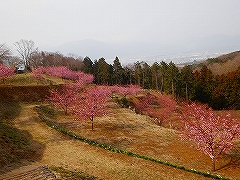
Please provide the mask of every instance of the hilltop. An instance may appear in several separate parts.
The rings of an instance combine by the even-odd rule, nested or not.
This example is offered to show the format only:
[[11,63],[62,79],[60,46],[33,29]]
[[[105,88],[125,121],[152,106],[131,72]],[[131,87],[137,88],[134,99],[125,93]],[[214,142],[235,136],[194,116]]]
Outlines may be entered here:
[[226,54],[220,56],[215,58],[210,58],[206,60],[198,62],[193,62],[196,64],[193,64],[193,69],[197,70],[201,68],[204,65],[206,65],[213,73],[215,75],[227,74],[228,73],[237,70],[240,65],[240,51],[236,51],[234,52],[233,52]]

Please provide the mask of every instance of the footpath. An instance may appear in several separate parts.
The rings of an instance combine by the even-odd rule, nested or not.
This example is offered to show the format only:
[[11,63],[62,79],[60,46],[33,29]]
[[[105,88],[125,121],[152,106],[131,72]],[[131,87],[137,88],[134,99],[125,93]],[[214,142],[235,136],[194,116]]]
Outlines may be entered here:
[[[107,151],[98,147],[92,146],[64,135],[49,127],[39,119],[37,114],[34,108],[35,104],[22,104],[22,110],[19,116],[15,121],[15,126],[19,129],[28,131],[32,136],[33,140],[37,141],[45,146],[42,156],[42,158],[39,162],[33,163],[29,166],[23,166],[4,175],[0,176],[0,179],[14,173],[23,174],[27,171],[33,171],[41,169],[41,167],[59,167],[73,171],[81,171],[102,179],[129,179],[133,180],[150,179],[168,180],[175,179],[204,180],[208,178],[195,174],[184,171],[141,159]],[[50,179],[55,177],[53,175]]]

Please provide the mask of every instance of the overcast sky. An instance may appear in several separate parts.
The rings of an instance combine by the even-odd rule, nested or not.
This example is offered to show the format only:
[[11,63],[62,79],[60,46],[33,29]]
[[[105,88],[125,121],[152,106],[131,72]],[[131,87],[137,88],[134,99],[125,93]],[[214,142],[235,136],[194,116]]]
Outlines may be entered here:
[[33,40],[37,46],[57,46],[67,42],[88,39],[96,40],[113,43],[124,42],[158,42],[172,44],[178,44],[189,38],[196,37],[204,37],[218,34],[231,35],[240,34],[240,0],[0,0],[1,4],[0,9],[0,16],[1,23],[0,34],[0,44],[5,43],[10,46],[15,42],[21,39]]

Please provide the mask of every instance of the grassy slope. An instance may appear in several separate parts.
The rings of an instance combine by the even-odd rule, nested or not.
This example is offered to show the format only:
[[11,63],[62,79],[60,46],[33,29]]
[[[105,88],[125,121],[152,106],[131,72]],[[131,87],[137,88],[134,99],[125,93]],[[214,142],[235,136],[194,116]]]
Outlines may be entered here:
[[[23,88],[23,92],[25,86],[29,87],[40,86],[45,86],[51,84],[62,84],[63,80],[59,78],[45,76],[43,79],[37,80],[32,77],[30,73],[25,74],[17,74],[5,80],[5,82],[0,81],[0,155],[1,153],[0,160],[0,173],[2,173],[6,170],[1,168],[3,168],[15,163],[15,164],[23,160],[34,161],[32,160],[37,160],[42,157],[35,157],[36,149],[43,149],[42,145],[32,139],[31,135],[26,131],[22,131],[14,127],[14,119],[19,116],[19,114],[21,111],[21,105],[19,101],[22,98],[18,98],[16,102],[9,98],[26,95],[26,100],[39,98],[37,97],[32,97],[24,91],[22,95],[18,94]],[[31,94],[34,96],[38,96],[37,90],[41,89],[38,88],[34,90],[31,90],[36,92]]]
[[[189,142],[180,141],[177,131],[160,127],[154,124],[153,119],[143,115],[138,115],[128,109],[120,108],[117,106],[112,106],[112,113],[106,116],[97,118],[94,119],[95,127],[95,131],[91,132],[91,123],[89,122],[84,123],[74,120],[73,117],[64,115],[60,112],[55,112],[55,116],[52,109],[45,109],[45,112],[48,112],[50,119],[54,119],[57,125],[72,131],[79,135],[98,142],[118,148],[136,153],[164,161],[166,161],[179,166],[183,166],[190,169],[196,169],[205,172],[211,171],[211,161],[209,157],[196,150]],[[224,177],[239,178],[240,173],[237,175],[240,171],[239,167],[232,164],[228,164],[227,167],[211,173],[218,174]],[[219,161],[217,165],[219,167],[225,165],[230,160],[228,159],[223,161]]]
[[53,77],[45,75],[42,78],[38,79],[34,78],[31,74],[32,73],[24,73],[22,74],[16,74],[13,76],[6,79],[5,82],[1,82],[1,85],[21,86],[26,86],[43,85],[50,85],[63,84],[64,82],[61,78]]
[[31,136],[28,132],[19,130],[13,126],[14,122],[14,118],[16,118],[19,114],[21,110],[21,105],[20,107],[19,103],[13,102],[1,102],[0,105],[0,155],[1,153],[0,160],[0,174],[4,172],[6,170],[2,169],[2,168],[10,165],[14,163],[17,163],[23,160],[33,161],[38,159],[40,157],[36,157],[35,154],[36,151],[34,150],[32,144],[37,145],[38,143],[37,142],[33,142]]
[[39,79],[34,79],[30,73],[25,73],[27,74],[17,74],[11,77],[10,77],[3,82],[4,81],[1,81],[0,86],[0,101],[9,102],[17,101],[24,102],[34,102],[43,101],[49,93],[49,89],[53,88],[53,86],[57,86],[62,84],[66,82],[68,80],[63,80],[60,78],[47,76],[43,76],[43,78]]
[[[70,129],[79,134],[91,139],[123,149],[131,151],[159,159],[168,161],[172,163],[185,166],[188,168],[193,168],[204,171],[211,169],[209,158],[205,156],[201,156],[199,152],[196,151],[187,144],[179,141],[176,131],[156,126],[150,118],[146,116],[137,115],[129,110],[117,107],[113,107],[113,112],[107,116],[95,119],[95,132],[91,131],[90,123],[83,124],[75,121],[72,117],[65,116],[61,113],[58,114],[55,120],[62,125]],[[6,112],[2,116],[2,131],[10,131],[9,135],[5,135],[1,132],[1,137],[8,145],[4,144],[3,149],[7,152],[7,146],[13,147],[13,146],[18,148],[16,149],[25,152],[29,151],[29,141],[26,137],[26,132],[21,132],[16,129],[12,130],[12,126],[4,123],[9,119],[13,119],[17,116],[21,109],[19,104],[9,104],[8,106],[3,104],[1,108],[1,112]],[[61,79],[48,77],[40,83],[32,80],[29,74],[20,74],[11,79],[8,79],[5,83],[9,85],[22,86],[41,84],[42,85],[49,85],[49,82],[59,84],[63,82]],[[217,172],[224,176],[227,174],[227,177],[235,177],[236,170],[229,174],[231,171],[231,167],[229,171],[225,169]],[[9,136],[7,142],[4,138]],[[237,172],[240,172],[238,166],[237,167]],[[2,107],[11,107],[5,109]],[[18,147],[27,147],[22,149]],[[11,133],[16,134],[17,135],[11,135]],[[20,160],[17,156],[16,160]],[[13,136],[15,139],[11,140]],[[12,162],[11,160],[6,163]],[[29,158],[30,156],[26,157],[24,158]],[[28,134],[27,136],[32,136]],[[9,142],[9,140],[13,141]]]

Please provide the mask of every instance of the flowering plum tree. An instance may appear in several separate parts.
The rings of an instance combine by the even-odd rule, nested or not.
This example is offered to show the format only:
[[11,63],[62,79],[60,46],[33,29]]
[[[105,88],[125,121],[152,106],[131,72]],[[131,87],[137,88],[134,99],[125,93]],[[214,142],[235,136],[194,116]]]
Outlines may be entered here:
[[68,112],[69,107],[71,107],[76,99],[78,94],[80,90],[82,90],[85,85],[92,82],[93,80],[93,75],[86,74],[79,71],[78,72],[74,72],[65,67],[48,67],[43,69],[39,69],[36,74],[41,74],[42,72],[46,72],[47,74],[64,78],[67,78],[76,81],[73,83],[67,83],[63,85],[61,89],[55,89],[50,91],[50,95],[47,99],[51,101],[51,102],[55,107],[59,107],[63,109],[66,115]]
[[76,99],[78,91],[80,87],[70,83],[68,84],[64,84],[61,88],[57,89],[50,90],[50,94],[47,98],[55,107],[62,108],[64,111],[66,115],[67,115],[69,107],[71,107]]
[[32,70],[32,74],[34,78],[38,79],[42,77],[44,73],[44,67],[40,66]]
[[92,132],[94,129],[93,121],[95,116],[101,116],[107,113],[108,109],[106,105],[106,103],[109,97],[110,97],[111,91],[109,87],[105,86],[92,86],[84,91],[84,92],[79,94],[72,109],[73,110],[73,114],[76,115],[77,119],[90,119],[92,123]]
[[172,114],[176,108],[177,103],[171,95],[162,94],[154,95],[153,95],[149,93],[147,95],[143,97],[140,101],[136,102],[135,105],[137,112],[145,112],[150,116],[156,118],[157,122],[158,125],[162,125],[164,121],[166,121]]
[[94,78],[95,77],[91,74],[86,74],[80,71],[76,71],[76,72],[71,70],[64,66],[56,67],[44,67],[40,66],[34,69],[33,69],[32,73],[33,77],[37,78],[41,78],[43,74],[46,74],[50,76],[54,76],[75,81],[78,84],[88,84],[93,82]]
[[133,85],[131,84],[129,85],[123,86],[119,86],[117,85],[113,86],[113,92],[118,93],[116,94],[120,94],[124,96],[132,94],[136,94],[142,91],[142,90],[141,86],[137,85]]
[[128,95],[135,95],[141,92],[142,90],[140,86],[139,85],[135,85],[129,84],[131,85],[122,86],[116,85],[112,87],[112,92],[118,95],[122,95],[123,96],[120,100],[119,102],[122,106],[123,107],[128,107],[130,106],[129,102],[126,97]]
[[78,77],[78,80],[77,78],[76,83],[80,83],[89,84],[93,82],[94,78],[95,77],[91,74],[87,74],[80,71],[77,71],[76,73]]
[[161,125],[163,121],[170,117],[175,110],[176,108],[177,103],[175,99],[174,99],[172,95],[160,94],[157,97],[157,101],[160,106],[160,108],[158,112],[157,110],[156,118],[158,119],[158,123]]
[[6,66],[2,64],[0,64],[0,77],[3,81],[4,82],[6,78],[11,76],[14,75],[14,69]]
[[215,164],[217,158],[224,153],[226,153],[232,149],[240,134],[240,125],[236,119],[231,118],[230,114],[223,113],[219,114],[215,112],[210,108],[205,105],[193,103],[194,104],[187,104],[183,106],[183,110],[181,116],[180,116],[182,120],[183,124],[182,137],[185,139],[190,140],[196,143],[198,148],[211,158],[212,162],[212,168],[214,172],[216,169]]
[[45,67],[45,73],[50,76],[54,76],[64,78],[70,71],[67,67],[63,66],[58,66],[60,67]]

